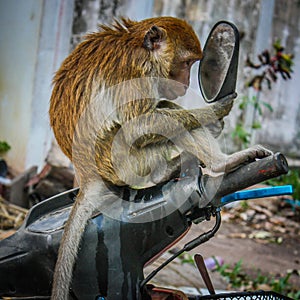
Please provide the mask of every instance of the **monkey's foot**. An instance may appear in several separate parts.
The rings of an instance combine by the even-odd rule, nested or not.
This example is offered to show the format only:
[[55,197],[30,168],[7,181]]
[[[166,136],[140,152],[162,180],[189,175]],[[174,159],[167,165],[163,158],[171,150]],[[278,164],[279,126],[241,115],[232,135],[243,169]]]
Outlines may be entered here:
[[227,157],[225,162],[212,166],[212,171],[217,172],[223,172],[228,173],[233,171],[242,165],[246,163],[250,163],[256,159],[260,159],[269,156],[273,154],[273,152],[267,149],[260,145],[256,145],[249,148],[232,154]]
[[273,155],[273,152],[270,150],[260,145],[255,145],[249,148],[244,150],[247,154],[248,152],[248,159],[250,160],[254,160],[256,158],[260,159],[268,156]]

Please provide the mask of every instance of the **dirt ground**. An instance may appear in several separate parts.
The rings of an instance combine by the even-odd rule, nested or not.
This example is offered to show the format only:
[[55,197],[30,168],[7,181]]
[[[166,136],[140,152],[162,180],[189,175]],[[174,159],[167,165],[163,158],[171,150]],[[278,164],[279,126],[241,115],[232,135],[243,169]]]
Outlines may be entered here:
[[[274,234],[273,238],[265,239],[258,235],[253,234],[253,232],[266,232],[264,231],[257,231],[250,225],[238,220],[227,222],[227,217],[228,213],[225,212],[222,217],[226,220],[221,223],[221,228],[211,240],[191,251],[192,255],[199,253],[206,259],[213,256],[222,258],[225,264],[233,265],[242,259],[242,270],[255,277],[260,270],[262,274],[276,276],[285,276],[287,271],[293,270],[299,273],[300,267],[300,236],[298,231],[291,233],[287,228],[286,233]],[[205,288],[205,285],[198,271],[194,265],[190,263],[186,263],[182,264],[182,260],[176,259],[158,274],[152,281],[156,285],[165,286],[182,287]],[[211,229],[214,224],[213,220],[208,222],[203,222],[197,225],[193,225],[189,232],[175,247],[179,249],[187,242],[202,233]],[[228,282],[217,272],[209,271],[215,290],[222,290],[233,289],[228,286]],[[146,268],[146,272],[149,272],[171,255],[165,254],[152,265]],[[291,276],[290,280],[293,286],[300,289],[300,276],[295,274]]]

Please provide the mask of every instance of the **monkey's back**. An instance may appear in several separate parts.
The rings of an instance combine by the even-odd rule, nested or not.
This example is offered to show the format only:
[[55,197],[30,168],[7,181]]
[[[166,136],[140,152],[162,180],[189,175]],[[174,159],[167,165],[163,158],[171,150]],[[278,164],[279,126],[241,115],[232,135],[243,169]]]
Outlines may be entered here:
[[[129,101],[125,106],[119,105],[118,99],[110,99],[110,103],[99,96],[103,90],[108,89],[122,82],[138,78],[144,78],[148,76],[168,78],[170,66],[174,56],[174,49],[169,47],[163,47],[154,54],[143,46],[145,33],[153,25],[159,26],[175,34],[177,40],[191,33],[195,35],[191,28],[185,21],[169,17],[163,17],[149,19],[139,22],[123,19],[111,26],[100,26],[99,32],[88,34],[83,42],[78,45],[74,50],[64,61],[54,77],[52,95],[50,101],[50,123],[53,129],[56,139],[62,150],[76,165],[81,178],[100,175],[106,180],[122,186],[122,182],[117,180],[111,159],[111,149],[114,135],[122,124],[139,114],[151,111],[155,105],[155,101],[150,99],[134,101],[129,105]],[[97,138],[94,132],[90,132],[93,125],[87,116],[82,123],[82,115],[89,106],[95,99],[98,103],[96,108],[103,112],[99,118],[104,118],[109,106],[116,110],[115,119],[107,125],[107,121],[103,120],[103,125],[100,129],[100,134]],[[76,157],[74,157],[74,143],[77,123],[81,122],[81,132],[76,135],[81,135],[81,147],[76,147],[77,151]],[[197,52],[200,48],[200,44],[191,44],[187,46]],[[85,137],[85,132],[89,132]]]

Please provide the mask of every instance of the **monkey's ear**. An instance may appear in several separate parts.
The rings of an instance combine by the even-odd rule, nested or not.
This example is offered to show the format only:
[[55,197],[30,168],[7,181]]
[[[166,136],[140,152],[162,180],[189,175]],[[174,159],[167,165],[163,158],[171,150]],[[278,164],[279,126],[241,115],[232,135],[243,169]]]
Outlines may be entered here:
[[164,41],[166,41],[166,32],[164,29],[154,25],[155,26],[152,26],[150,30],[145,34],[143,43],[143,47],[147,49],[148,50],[155,50],[159,49]]

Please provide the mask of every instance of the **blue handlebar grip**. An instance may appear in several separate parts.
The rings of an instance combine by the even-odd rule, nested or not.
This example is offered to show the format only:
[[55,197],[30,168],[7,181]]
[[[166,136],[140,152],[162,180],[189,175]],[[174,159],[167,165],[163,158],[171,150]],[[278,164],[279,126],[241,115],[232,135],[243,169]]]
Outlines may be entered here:
[[292,185],[285,185],[283,186],[267,187],[248,190],[239,191],[228,195],[221,198],[221,206],[223,206],[229,203],[241,200],[245,200],[250,199],[267,197],[274,196],[286,195],[290,195],[293,193],[293,189]]

